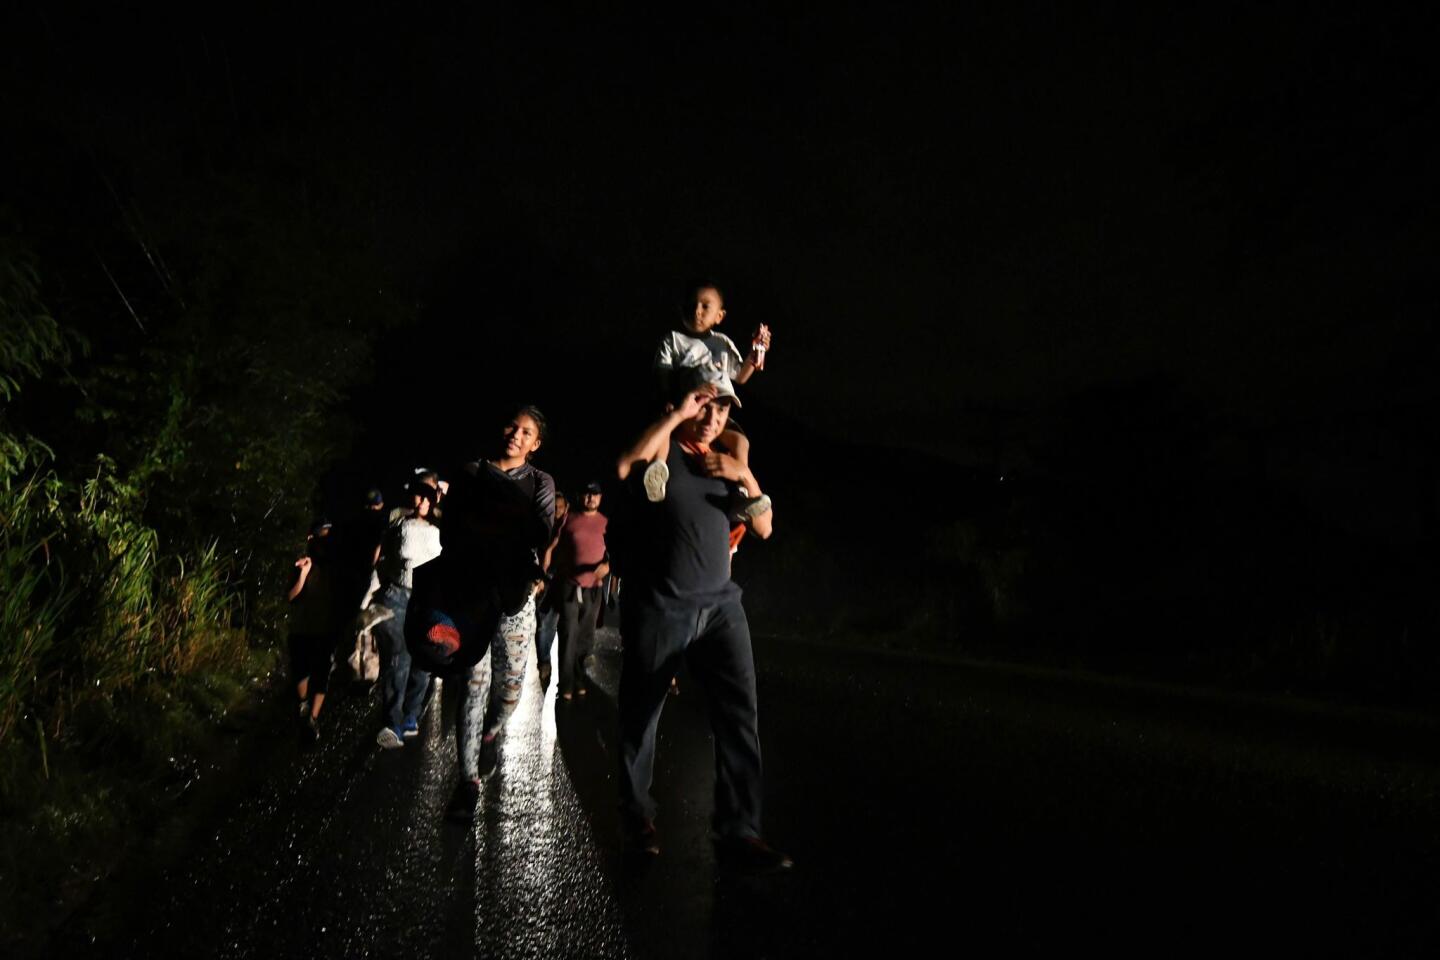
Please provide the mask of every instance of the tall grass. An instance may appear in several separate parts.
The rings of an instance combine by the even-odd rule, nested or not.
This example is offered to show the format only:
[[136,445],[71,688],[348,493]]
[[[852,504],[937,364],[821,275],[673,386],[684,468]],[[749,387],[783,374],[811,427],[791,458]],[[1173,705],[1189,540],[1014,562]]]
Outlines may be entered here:
[[63,737],[66,717],[84,700],[106,700],[151,679],[191,674],[235,665],[244,660],[247,644],[244,630],[236,621],[236,599],[228,565],[213,542],[191,557],[163,554],[155,531],[139,520],[135,495],[104,464],[78,490],[61,482],[51,473],[36,472],[0,486],[0,577],[8,587],[0,597],[0,631],[9,641],[0,647],[0,738],[8,736],[26,717],[43,720],[49,737]]
[[52,554],[50,543],[54,531],[44,524],[54,490],[42,477],[34,476],[16,485],[7,476],[0,487],[0,581],[7,587],[0,594],[0,633],[6,640],[0,644],[0,741],[5,741],[26,713],[27,704],[39,702],[39,692],[50,684],[49,666],[64,634],[63,627],[80,590]]
[[175,443],[163,430],[144,456],[125,473],[103,455],[84,482],[67,481],[55,470],[51,449],[10,421],[10,407],[25,382],[71,360],[73,344],[85,344],[58,325],[40,301],[36,273],[24,250],[0,236],[0,505],[0,742],[7,742],[19,730],[37,732],[41,744],[64,736],[67,717],[86,702],[103,703],[153,678],[181,676],[236,664],[246,656],[246,637],[235,617],[236,584],[216,542],[167,555],[155,528],[145,521],[146,483],[155,474],[160,450]]

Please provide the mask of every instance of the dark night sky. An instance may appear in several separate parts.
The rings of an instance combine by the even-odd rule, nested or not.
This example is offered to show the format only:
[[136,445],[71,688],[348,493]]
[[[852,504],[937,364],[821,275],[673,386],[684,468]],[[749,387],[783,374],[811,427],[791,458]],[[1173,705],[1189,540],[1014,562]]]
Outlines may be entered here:
[[12,67],[12,87],[110,124],[185,139],[196,118],[364,173],[354,204],[372,208],[376,235],[426,308],[427,333],[450,343],[469,332],[493,355],[497,321],[523,321],[527,335],[498,348],[534,377],[538,344],[557,369],[615,371],[645,360],[681,279],[702,272],[731,282],[731,336],[763,320],[776,330],[772,369],[751,390],[824,432],[963,455],[978,411],[1040,409],[1101,385],[1138,381],[1168,383],[1202,408],[1265,421],[1430,401],[1434,308],[1436,91],[1420,24],[1360,9],[1206,10],[1188,14],[1005,5],[1000,11],[744,13],[722,6],[679,14],[525,15],[495,7],[465,14],[406,11],[259,22],[238,8],[162,21],[21,13],[32,43]]

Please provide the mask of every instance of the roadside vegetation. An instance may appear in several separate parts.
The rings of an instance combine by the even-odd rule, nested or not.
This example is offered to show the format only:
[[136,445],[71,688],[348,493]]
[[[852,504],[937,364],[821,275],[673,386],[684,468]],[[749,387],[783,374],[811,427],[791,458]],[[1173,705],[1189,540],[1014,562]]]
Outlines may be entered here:
[[142,223],[137,206],[118,205],[112,248],[66,263],[62,244],[53,273],[12,216],[0,223],[0,659],[0,929],[21,940],[61,921],[108,869],[140,842],[195,780],[198,758],[214,746],[220,718],[253,700],[274,674],[283,616],[280,590],[318,504],[320,477],[353,436],[341,405],[348,385],[369,372],[370,338],[406,313],[375,291],[377,275],[366,250],[332,234],[319,218],[286,212],[286,197],[235,190],[203,220],[177,207]]

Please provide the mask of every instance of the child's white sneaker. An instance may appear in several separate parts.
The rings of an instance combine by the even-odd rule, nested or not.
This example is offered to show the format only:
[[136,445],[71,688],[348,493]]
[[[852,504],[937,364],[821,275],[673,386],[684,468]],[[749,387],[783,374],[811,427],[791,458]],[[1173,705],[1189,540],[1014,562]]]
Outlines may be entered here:
[[649,464],[643,474],[642,481],[647,499],[651,502],[660,502],[664,500],[666,495],[666,489],[670,473],[667,465],[664,461],[656,460]]

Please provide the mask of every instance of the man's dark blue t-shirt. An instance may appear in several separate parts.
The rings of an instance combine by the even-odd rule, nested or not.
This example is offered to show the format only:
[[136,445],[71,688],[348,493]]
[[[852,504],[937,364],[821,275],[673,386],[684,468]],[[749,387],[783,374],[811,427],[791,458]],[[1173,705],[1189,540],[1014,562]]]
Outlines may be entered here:
[[739,588],[730,580],[729,511],[731,484],[724,479],[705,476],[700,458],[688,455],[677,441],[671,440],[667,462],[670,473],[665,499],[659,503],[640,503],[636,521],[638,537],[632,575],[639,589],[658,598],[707,603],[738,594]]

